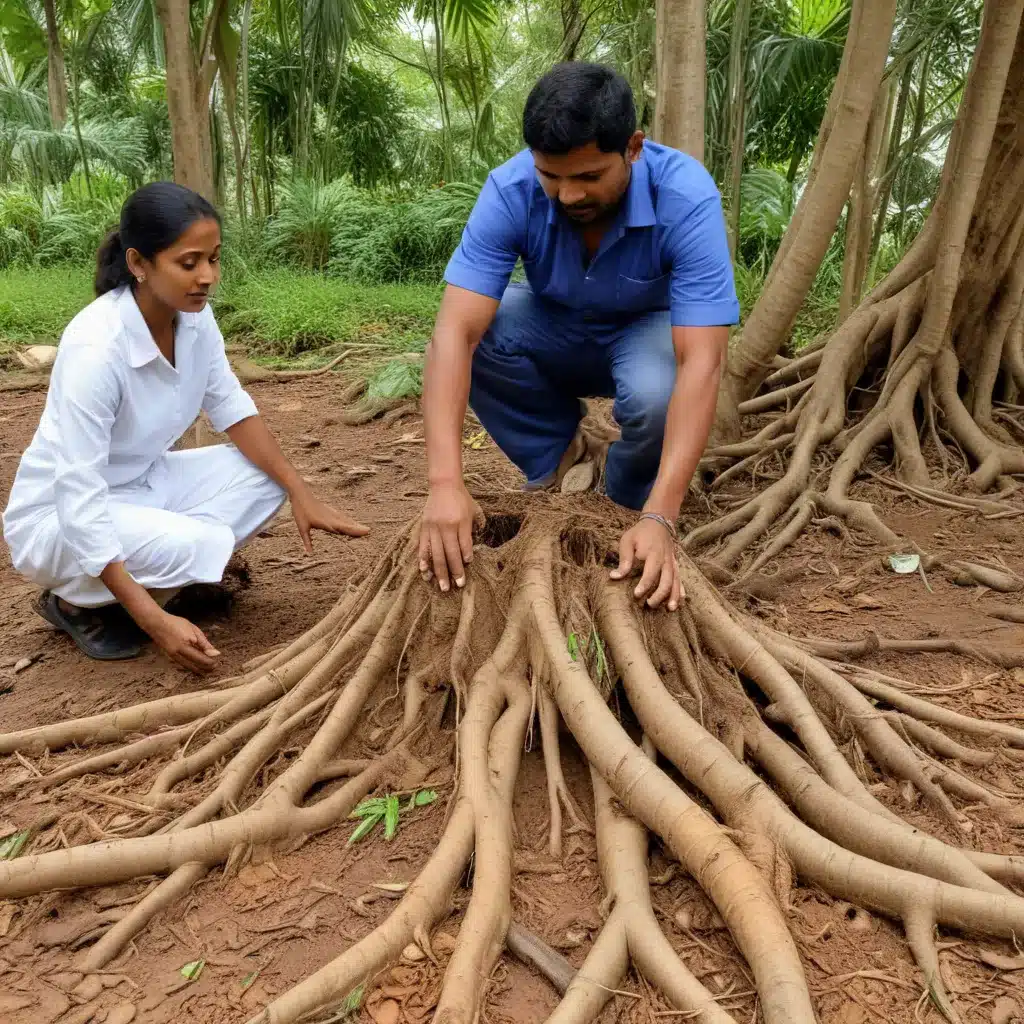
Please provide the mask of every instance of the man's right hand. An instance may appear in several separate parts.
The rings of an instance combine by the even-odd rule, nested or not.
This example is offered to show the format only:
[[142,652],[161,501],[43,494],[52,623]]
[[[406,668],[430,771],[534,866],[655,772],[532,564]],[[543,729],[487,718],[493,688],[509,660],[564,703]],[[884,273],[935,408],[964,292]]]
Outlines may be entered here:
[[436,578],[441,590],[447,592],[453,583],[460,588],[465,585],[465,566],[473,559],[472,531],[478,507],[462,481],[450,483],[431,485],[421,521],[419,553],[419,568],[425,579]]

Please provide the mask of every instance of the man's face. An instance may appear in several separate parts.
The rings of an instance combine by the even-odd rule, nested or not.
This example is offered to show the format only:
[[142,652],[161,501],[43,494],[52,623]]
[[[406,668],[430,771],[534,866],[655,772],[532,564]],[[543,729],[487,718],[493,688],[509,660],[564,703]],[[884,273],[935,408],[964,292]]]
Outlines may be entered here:
[[644,135],[638,130],[630,140],[625,154],[601,152],[595,140],[561,155],[544,154],[534,149],[533,154],[538,177],[547,196],[554,201],[570,220],[583,227],[606,219],[616,211],[629,184],[631,164],[640,156]]

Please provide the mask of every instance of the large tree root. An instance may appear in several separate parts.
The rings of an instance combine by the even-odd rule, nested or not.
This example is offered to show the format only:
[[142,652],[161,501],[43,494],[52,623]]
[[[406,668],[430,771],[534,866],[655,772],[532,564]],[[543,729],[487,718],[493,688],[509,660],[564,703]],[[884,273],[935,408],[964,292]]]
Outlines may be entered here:
[[[29,811],[41,790],[57,813],[39,823],[25,855],[0,864],[0,897],[9,898],[163,876],[131,909],[99,928],[75,964],[82,975],[115,963],[131,939],[217,865],[235,871],[256,848],[290,843],[338,826],[365,795],[444,784],[458,768],[440,839],[390,915],[328,964],[263,1008],[252,1024],[290,1024],[336,1005],[416,944],[432,958],[430,932],[450,915],[459,882],[470,868],[474,886],[445,969],[434,1020],[473,1024],[487,998],[488,980],[509,937],[513,899],[513,801],[527,731],[538,714],[552,811],[551,853],[559,856],[562,809],[577,829],[594,830],[605,891],[603,926],[575,975],[554,964],[564,994],[550,1020],[588,1024],[624,983],[631,965],[681,1016],[711,1024],[732,1021],[731,1004],[712,995],[680,960],[652,907],[647,868],[648,832],[659,839],[713,902],[754,975],[762,1017],[769,1024],[813,1024],[816,1012],[786,910],[794,878],[902,923],[933,1003],[953,1022],[960,1012],[941,981],[933,933],[937,926],[1008,938],[1024,934],[1024,900],[1007,887],[1024,884],[1024,859],[973,849],[964,838],[976,822],[1020,823],[1020,800],[971,775],[1024,752],[1024,729],[952,713],[906,682],[815,653],[813,644],[779,634],[732,609],[685,556],[680,556],[688,598],[679,613],[641,611],[605,568],[621,524],[611,506],[596,498],[579,498],[573,512],[559,496],[490,499],[468,590],[443,597],[417,577],[411,531],[315,628],[244,675],[217,688],[0,737],[0,750],[19,757],[7,766],[6,804]],[[594,821],[578,808],[561,773],[558,730],[561,720],[591,764]],[[910,788],[940,814],[941,832],[931,835],[903,820],[898,809]],[[629,706],[644,734],[641,743],[608,702],[617,683],[615,707]],[[86,813],[98,801],[114,805],[101,825]],[[449,693],[458,724],[454,743],[444,713]],[[69,747],[111,747],[81,756]],[[56,849],[58,832],[76,845]],[[569,645],[572,633],[595,643]]]
[[[728,569],[753,552],[747,572],[755,572],[792,542],[817,518],[851,527],[890,551],[913,549],[882,521],[870,503],[853,499],[850,487],[881,449],[889,459],[900,490],[924,502],[995,518],[1019,517],[1024,508],[1006,500],[1019,485],[1009,479],[1024,472],[1023,429],[1009,410],[996,408],[999,397],[1016,401],[1024,382],[1024,3],[1015,0],[987,9],[965,97],[949,147],[939,194],[925,227],[898,267],[841,323],[824,345],[767,373],[747,372],[761,392],[735,395],[737,379],[731,375],[734,408],[722,414],[734,426],[729,442],[707,452],[706,465],[718,473],[717,491],[739,476],[773,474],[770,485],[689,534],[688,550],[719,543],[714,558]],[[926,559],[924,569],[946,568],[956,580],[1011,591],[1024,589],[1024,581],[1001,567]],[[752,438],[740,441],[738,426],[742,415],[761,415]],[[999,494],[983,499],[964,491],[983,492],[999,487]]]

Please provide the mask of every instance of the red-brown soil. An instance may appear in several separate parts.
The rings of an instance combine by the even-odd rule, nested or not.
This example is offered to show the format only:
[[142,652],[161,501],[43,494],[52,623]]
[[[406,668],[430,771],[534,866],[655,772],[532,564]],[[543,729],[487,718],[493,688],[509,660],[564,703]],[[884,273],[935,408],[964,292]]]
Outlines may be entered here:
[[[268,1000],[326,962],[381,920],[394,902],[376,883],[410,881],[441,830],[446,792],[440,801],[414,814],[390,844],[378,838],[347,847],[348,827],[339,827],[291,850],[257,850],[250,864],[228,880],[217,870],[148,927],[100,977],[106,989],[88,1004],[97,1011],[86,1019],[68,991],[75,939],[95,917],[145,890],[146,882],[0,903],[0,1021],[4,1024],[84,1024],[130,1004],[138,1021],[225,1024],[245,1021]],[[371,525],[373,534],[361,541],[317,536],[315,555],[307,557],[286,517],[244,551],[248,580],[231,583],[231,604],[203,608],[200,622],[222,654],[220,676],[234,675],[246,660],[294,638],[324,615],[346,583],[370,567],[397,530],[418,512],[424,496],[423,428],[418,418],[348,429],[337,422],[337,385],[326,379],[255,385],[251,391],[286,450],[324,497]],[[1020,600],[930,577],[931,594],[919,576],[897,576],[885,569],[879,555],[819,523],[772,570],[785,582],[756,611],[793,634],[858,639],[870,632],[904,639],[946,635],[1018,648],[1024,645],[1024,627],[993,619],[987,611]],[[32,613],[33,588],[18,577],[5,560],[0,569],[0,720],[4,731],[97,712],[207,685],[151,652],[133,663],[92,664]],[[920,979],[899,928],[798,886],[788,909],[823,1023],[940,1021],[937,1010],[921,997]],[[519,868],[513,895],[514,917],[580,965],[600,924],[601,886],[591,834],[568,835],[561,866],[547,859],[547,799],[539,741],[524,759],[514,810]],[[656,910],[673,945],[740,1023],[759,1018],[748,971],[694,881],[678,873],[655,841],[650,864]],[[956,688],[932,700],[983,717],[1024,722],[1024,674],[949,655],[884,655],[868,659],[871,666],[934,688]],[[861,493],[883,502],[893,528],[937,553],[984,556],[1024,573],[1020,517],[993,521],[928,507],[874,487]],[[1008,944],[943,934],[942,967],[969,1024],[989,1023],[996,998],[1015,994],[1024,1013],[1024,972],[999,972],[978,961],[979,949],[1013,954]],[[440,967],[422,961],[395,966],[368,985],[360,1020],[385,1020],[393,998],[406,1022],[428,1021],[441,979]],[[532,970],[508,955],[499,962],[487,994],[484,1021],[529,1024],[543,1020],[558,1001],[553,988]],[[0,407],[0,501],[5,502],[19,455],[31,437],[45,398],[39,393],[14,394]],[[467,430],[466,468],[487,491],[518,487],[518,475],[490,442]],[[603,1014],[601,1021],[671,1022],[664,1004],[633,974]],[[980,819],[971,839],[979,849],[1024,855],[1024,831]],[[587,766],[566,736],[562,745],[567,778],[580,806],[592,815]],[[25,824],[41,811],[20,788],[18,801],[0,804],[0,836]],[[1007,766],[968,770],[999,789],[1024,794],[1020,771]],[[937,835],[956,839],[925,807],[900,812]],[[97,800],[88,825],[101,831],[116,820],[121,808]],[[5,758],[0,765],[0,786],[36,767]],[[454,936],[469,892],[463,890],[441,932]],[[200,978],[187,983],[179,969],[198,958],[206,961]],[[442,968],[451,944],[435,932],[434,948]],[[110,776],[92,776],[88,788],[102,796]],[[14,675],[13,662],[34,657],[32,666]],[[687,511],[695,523],[703,513],[694,501]],[[690,916],[687,931],[677,926],[681,911]],[[256,969],[259,977],[245,989],[242,980]]]

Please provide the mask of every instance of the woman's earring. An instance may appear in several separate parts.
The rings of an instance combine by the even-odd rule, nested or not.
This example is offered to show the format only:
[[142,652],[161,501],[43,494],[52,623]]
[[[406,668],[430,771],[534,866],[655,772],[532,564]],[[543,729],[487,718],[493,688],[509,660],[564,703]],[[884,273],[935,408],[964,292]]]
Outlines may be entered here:
[[137,280],[140,284],[144,282],[145,280],[146,275],[144,273],[139,275]]

